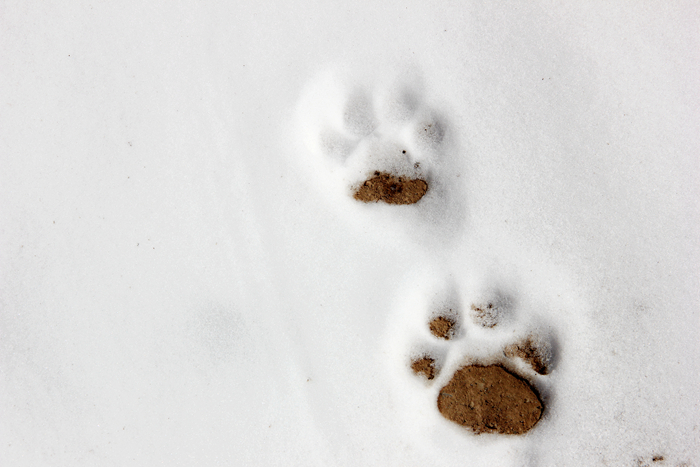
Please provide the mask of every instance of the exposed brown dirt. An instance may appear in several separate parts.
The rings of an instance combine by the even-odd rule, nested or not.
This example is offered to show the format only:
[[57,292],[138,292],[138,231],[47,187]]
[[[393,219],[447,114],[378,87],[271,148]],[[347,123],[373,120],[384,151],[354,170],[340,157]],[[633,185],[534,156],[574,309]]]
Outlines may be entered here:
[[434,359],[427,357],[423,357],[412,362],[411,368],[416,375],[421,374],[425,376],[428,380],[432,380],[435,376],[435,372]]
[[498,365],[483,366],[471,365],[460,368],[447,385],[441,389],[437,401],[438,409],[445,418],[459,424],[470,428],[477,434],[487,432],[505,434],[521,434],[527,432],[540,420],[543,410],[543,404],[536,392],[528,382]]
[[448,340],[453,337],[455,324],[455,321],[447,317],[442,316],[438,316],[429,323],[430,332],[435,336],[443,339]]
[[377,171],[374,176],[364,182],[353,195],[354,199],[367,203],[381,201],[391,204],[405,205],[410,204],[415,204],[424,196],[428,189],[428,185],[426,181],[422,179],[414,179],[403,177],[397,177],[391,174]]
[[543,352],[532,339],[530,336],[520,342],[513,344],[507,346],[504,350],[505,355],[510,358],[518,357],[529,363],[534,371],[542,375],[548,374],[550,370],[546,356]]

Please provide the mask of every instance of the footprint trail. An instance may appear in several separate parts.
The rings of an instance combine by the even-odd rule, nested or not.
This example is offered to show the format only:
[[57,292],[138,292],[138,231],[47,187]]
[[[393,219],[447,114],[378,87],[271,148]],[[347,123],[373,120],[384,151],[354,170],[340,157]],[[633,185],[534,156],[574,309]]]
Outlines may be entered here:
[[[448,113],[429,103],[428,97],[416,76],[380,83],[353,78],[351,74],[332,70],[321,74],[307,86],[296,111],[302,164],[309,168],[310,180],[337,209],[342,218],[366,220],[365,230],[375,229],[398,246],[407,239],[419,241],[410,281],[389,320],[388,363],[406,403],[402,411],[407,415],[418,408],[462,429],[463,434],[521,435],[537,428],[545,416],[550,398],[541,396],[552,389],[548,379],[556,361],[552,336],[541,331],[549,327],[546,322],[528,322],[533,313],[522,313],[522,304],[509,281],[475,280],[488,275],[477,266],[453,274],[454,264],[450,264],[451,249],[460,245],[449,243],[466,224],[466,191],[459,180],[466,155],[461,153]],[[406,252],[415,250],[416,242],[407,242]]]

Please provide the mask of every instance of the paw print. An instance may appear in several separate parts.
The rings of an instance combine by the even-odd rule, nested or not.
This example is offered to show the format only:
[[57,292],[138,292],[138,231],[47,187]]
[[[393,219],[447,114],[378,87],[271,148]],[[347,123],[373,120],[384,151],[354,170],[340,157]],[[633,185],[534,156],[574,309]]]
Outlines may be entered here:
[[417,78],[403,78],[377,89],[335,71],[322,74],[308,86],[299,103],[297,132],[302,140],[301,152],[307,156],[308,165],[314,166],[325,183],[324,193],[335,192],[357,203],[401,205],[425,204],[427,200],[439,198],[442,190],[438,172],[440,160],[450,148],[446,120],[439,112],[427,105]]
[[446,419],[469,429],[474,433],[522,434],[532,429],[541,419],[545,411],[545,405],[539,389],[547,386],[546,378],[554,366],[552,337],[544,331],[531,329],[524,323],[516,319],[517,301],[510,295],[493,289],[471,296],[458,293],[454,285],[430,294],[431,298],[418,305],[423,308],[421,319],[417,319],[411,324],[419,327],[412,339],[411,348],[403,363],[405,369],[433,395],[438,412]]

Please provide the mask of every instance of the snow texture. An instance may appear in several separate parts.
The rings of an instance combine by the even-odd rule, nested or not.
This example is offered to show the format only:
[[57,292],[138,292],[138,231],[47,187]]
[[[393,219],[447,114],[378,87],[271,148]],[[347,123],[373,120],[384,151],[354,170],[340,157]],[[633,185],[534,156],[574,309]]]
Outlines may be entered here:
[[[700,10],[694,2],[388,2],[184,2],[8,2],[0,19],[0,452],[1,466],[268,466],[583,466],[700,465],[700,162]],[[546,409],[542,420],[525,436],[477,435],[439,416],[436,394],[462,364],[504,361],[503,347],[534,335],[551,363],[551,373],[537,376],[521,359],[510,363],[540,391]],[[362,204],[352,199],[351,190],[377,169],[426,178],[430,190],[416,205]],[[436,340],[426,324],[446,309],[457,321],[454,339]],[[422,355],[434,357],[439,372],[432,382],[411,373],[411,360]],[[485,325],[471,308],[495,303]]]

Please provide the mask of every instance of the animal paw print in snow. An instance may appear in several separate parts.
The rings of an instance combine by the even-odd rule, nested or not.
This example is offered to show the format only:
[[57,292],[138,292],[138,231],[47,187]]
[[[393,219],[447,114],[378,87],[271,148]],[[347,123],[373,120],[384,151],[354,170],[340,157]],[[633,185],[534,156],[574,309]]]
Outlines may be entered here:
[[[552,362],[551,346],[548,340],[535,333],[528,333],[522,338],[504,347],[500,355],[495,353],[482,361],[470,357],[457,348],[458,359],[462,362],[439,392],[437,399],[437,409],[447,419],[469,428],[475,433],[523,434],[533,428],[543,416],[544,404],[532,380],[549,373]],[[454,307],[434,314],[426,326],[432,336],[434,352],[429,350],[412,358],[411,369],[416,375],[430,382],[436,379],[445,363],[442,355],[449,354],[449,346],[458,347],[460,340],[468,339],[468,325],[490,330],[497,327],[511,307],[510,301],[507,297],[496,294],[489,299],[471,305],[469,323],[463,323],[463,317]],[[523,371],[524,364],[518,369],[517,359],[527,364],[527,370]]]
[[302,100],[302,128],[305,132],[306,149],[324,162],[328,170],[356,201],[367,203],[381,202],[393,205],[408,205],[417,203],[429,192],[435,159],[442,149],[446,125],[436,112],[424,105],[418,87],[404,83],[394,84],[381,92],[377,92],[329,73],[321,77]]

